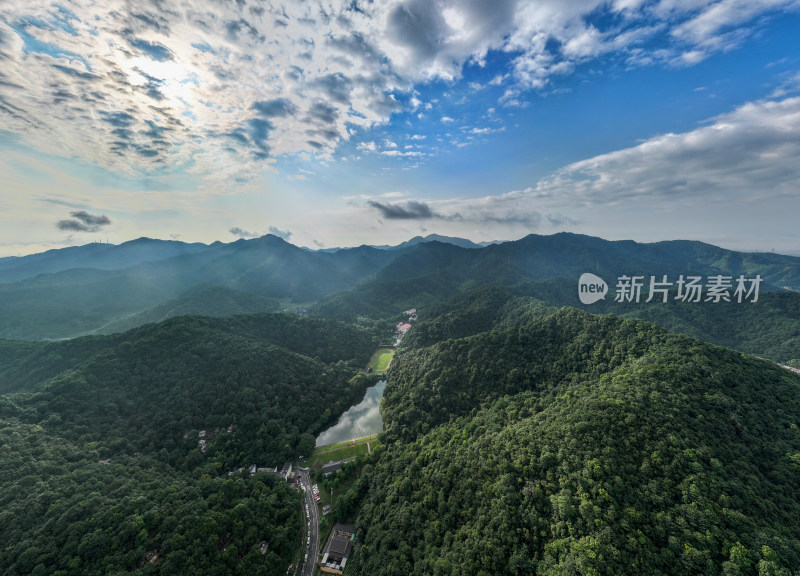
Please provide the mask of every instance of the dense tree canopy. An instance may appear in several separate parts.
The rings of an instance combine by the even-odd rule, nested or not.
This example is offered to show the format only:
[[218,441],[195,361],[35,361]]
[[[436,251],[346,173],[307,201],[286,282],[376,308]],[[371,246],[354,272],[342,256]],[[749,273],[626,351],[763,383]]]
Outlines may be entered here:
[[573,309],[554,311],[534,305],[513,325],[406,351],[396,356],[384,395],[385,451],[362,477],[349,496],[364,503],[358,520],[360,573],[379,576],[394,574],[475,575],[793,574],[800,564],[800,377],[772,364],[658,329],[653,324],[586,314]]
[[149,457],[120,455],[98,461],[109,452],[99,443],[78,444],[56,436],[37,425],[22,424],[16,419],[4,419],[0,433],[3,438],[0,472],[0,572],[9,576],[43,574],[84,576],[128,573],[149,574],[283,575],[298,546],[300,525],[300,495],[276,476],[268,474],[212,477],[178,472]]
[[361,398],[372,381],[361,373],[376,341],[365,331],[329,321],[267,314],[226,319],[181,317],[119,335],[50,343],[1,343],[0,359],[5,388],[33,391],[0,396],[0,572],[6,574],[119,574],[133,571],[143,574],[284,574],[300,550],[301,496],[276,476],[264,472],[251,477],[249,468],[278,466],[313,447],[315,435]]

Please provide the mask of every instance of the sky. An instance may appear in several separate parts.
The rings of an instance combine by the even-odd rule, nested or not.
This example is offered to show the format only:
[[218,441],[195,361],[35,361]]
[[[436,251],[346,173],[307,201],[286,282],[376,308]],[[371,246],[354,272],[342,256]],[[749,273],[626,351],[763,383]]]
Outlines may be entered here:
[[435,233],[479,241],[508,240],[563,231],[644,242],[677,239],[700,240],[732,249],[800,254],[800,0],[518,0],[295,0],[290,2],[242,0],[76,0],[72,1],[4,0],[0,3],[0,258],[99,241],[117,244],[143,236],[206,243],[275,234],[294,244],[312,248],[399,243],[414,236]]

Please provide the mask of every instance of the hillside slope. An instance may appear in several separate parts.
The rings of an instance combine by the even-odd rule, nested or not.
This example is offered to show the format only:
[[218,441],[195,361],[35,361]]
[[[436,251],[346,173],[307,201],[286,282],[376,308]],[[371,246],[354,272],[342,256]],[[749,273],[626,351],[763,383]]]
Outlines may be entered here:
[[[70,338],[100,331],[124,330],[142,322],[162,319],[171,315],[164,307],[187,308],[193,313],[201,312],[222,315],[232,308],[234,313],[262,311],[268,308],[267,300],[283,299],[297,303],[315,301],[327,295],[351,288],[403,252],[389,252],[365,246],[331,253],[315,253],[296,247],[274,236],[207,246],[184,245],[184,252],[154,260],[130,260],[133,265],[104,269],[105,261],[96,262],[88,257],[79,261],[87,267],[70,267],[71,252],[64,254],[64,261],[50,262],[59,255],[47,255],[53,272],[13,281],[13,271],[0,269],[0,338],[33,340]],[[236,296],[220,294],[225,289],[237,292]],[[173,302],[180,299],[189,299],[190,303]],[[202,289],[214,285],[218,290]]]
[[667,334],[650,323],[592,315],[572,309],[554,311],[536,304],[513,325],[403,351],[395,357],[386,388],[383,409],[385,450],[348,496],[363,505],[359,518],[359,574],[510,575],[619,574],[790,574],[800,563],[800,377],[769,363],[681,336]]
[[756,303],[719,302],[697,303],[675,301],[640,303],[599,302],[585,306],[579,302],[575,283],[565,279],[530,282],[511,287],[500,287],[489,284],[477,289],[443,298],[426,308],[405,341],[405,346],[424,346],[449,338],[459,338],[491,329],[497,321],[514,322],[519,315],[526,316],[530,297],[554,306],[575,306],[594,314],[610,314],[655,322],[664,329],[800,368],[800,293],[788,291],[762,293]]
[[164,302],[142,312],[110,322],[94,332],[100,334],[111,334],[126,331],[148,323],[160,322],[174,317],[190,315],[195,316],[224,317],[277,311],[280,305],[277,300],[249,292],[210,285],[199,285],[176,298]]
[[140,574],[283,575],[300,554],[301,496],[273,475],[237,472],[241,468],[277,466],[313,449],[316,435],[362,397],[371,382],[359,371],[374,349],[374,339],[362,329],[280,313],[226,318],[181,317],[116,335],[50,343],[2,342],[0,349],[0,389],[26,392],[0,395],[0,573],[11,575],[48,574],[71,575]]

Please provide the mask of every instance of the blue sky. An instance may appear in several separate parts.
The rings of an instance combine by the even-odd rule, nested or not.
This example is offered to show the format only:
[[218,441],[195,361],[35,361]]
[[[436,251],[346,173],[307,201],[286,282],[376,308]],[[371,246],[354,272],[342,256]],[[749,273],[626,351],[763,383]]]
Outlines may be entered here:
[[484,241],[566,231],[645,242],[688,237],[736,249],[800,253],[797,219],[800,209],[800,0],[461,1],[427,0],[264,2],[123,2],[9,0],[0,5],[0,257],[101,240],[117,243],[143,236],[205,242],[274,233],[308,247],[397,243],[418,234],[439,233]]

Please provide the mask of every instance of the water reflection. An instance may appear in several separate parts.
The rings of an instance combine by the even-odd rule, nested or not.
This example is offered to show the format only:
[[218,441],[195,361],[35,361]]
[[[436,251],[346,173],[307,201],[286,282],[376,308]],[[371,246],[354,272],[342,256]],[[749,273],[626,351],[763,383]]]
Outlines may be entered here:
[[383,425],[379,410],[379,405],[386,383],[385,381],[380,381],[368,389],[363,400],[343,413],[339,420],[335,425],[321,433],[316,440],[316,445],[318,446],[341,442],[382,432]]

